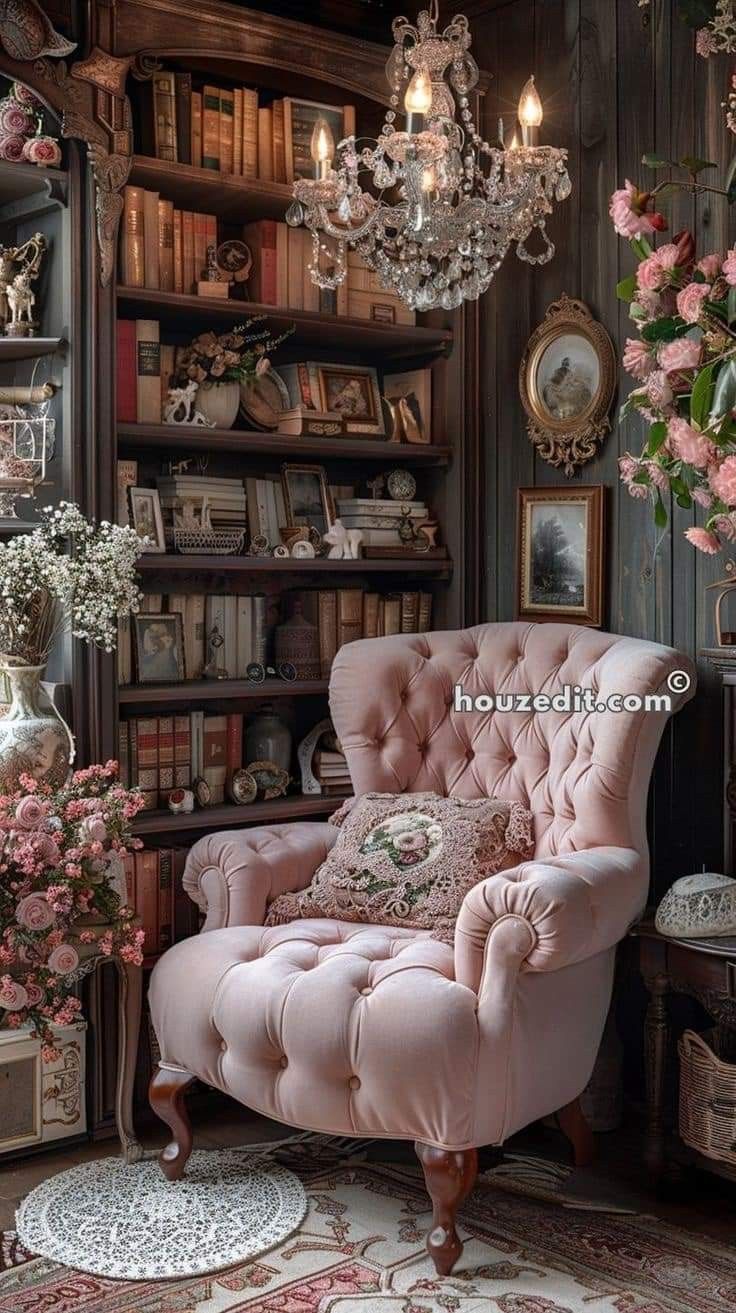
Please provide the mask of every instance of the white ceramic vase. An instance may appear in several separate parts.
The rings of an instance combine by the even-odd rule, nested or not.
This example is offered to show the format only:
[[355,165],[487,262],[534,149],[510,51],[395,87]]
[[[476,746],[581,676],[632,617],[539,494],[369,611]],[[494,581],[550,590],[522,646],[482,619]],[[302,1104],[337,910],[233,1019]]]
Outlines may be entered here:
[[221,429],[228,429],[232,427],[238,414],[240,402],[240,384],[235,380],[218,383],[205,382],[199,385],[195,400],[196,408],[208,422]]
[[41,683],[46,668],[42,666],[2,667],[10,688],[11,702],[6,715],[0,719],[0,791],[6,794],[20,789],[20,776],[26,773],[49,784],[54,789],[62,787],[67,781],[75,753],[74,739],[70,729],[50,700]]

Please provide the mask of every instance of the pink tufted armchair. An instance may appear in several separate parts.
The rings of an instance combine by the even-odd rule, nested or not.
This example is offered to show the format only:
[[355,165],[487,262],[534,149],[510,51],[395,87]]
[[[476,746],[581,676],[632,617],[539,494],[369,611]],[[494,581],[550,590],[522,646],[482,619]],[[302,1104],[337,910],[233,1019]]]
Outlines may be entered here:
[[672,697],[674,708],[695,688],[692,667],[680,653],[655,644],[565,624],[503,623],[450,632],[353,642],[339,650],[329,690],[333,720],[348,759],[355,793],[429,791],[466,798],[494,796],[520,800],[534,812],[535,858],[480,883],[466,896],[457,924],[454,949],[422,932],[318,919],[262,928],[267,905],[282,891],[305,889],[339,832],[328,823],[295,823],[213,834],[193,846],[183,880],[206,915],[203,934],[170,948],[153,971],[149,1001],[163,1057],[151,1083],[151,1105],[174,1133],[159,1161],[170,1180],[181,1176],[193,1144],[183,1094],[195,1076],[278,1121],[331,1134],[414,1139],[434,1208],[428,1248],[439,1273],[450,1272],[462,1249],[455,1227],[455,1210],[474,1183],[477,1145],[498,1144],[534,1119],[556,1112],[581,1161],[591,1145],[576,1101],[592,1071],[610,999],[615,946],[644,907],[649,880],[645,817],[650,772],[668,711],[458,711],[453,704],[456,683],[468,694],[559,694],[565,684],[594,689],[600,702],[611,694],[666,694],[669,675],[684,670],[692,677],[689,691]]

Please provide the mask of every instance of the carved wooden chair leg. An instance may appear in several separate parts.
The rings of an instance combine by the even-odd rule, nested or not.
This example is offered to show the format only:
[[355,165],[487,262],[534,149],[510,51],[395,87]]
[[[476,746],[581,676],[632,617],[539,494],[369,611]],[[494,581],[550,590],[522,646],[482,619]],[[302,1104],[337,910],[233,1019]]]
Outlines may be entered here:
[[187,1072],[158,1067],[154,1073],[149,1086],[149,1103],[155,1113],[172,1131],[173,1138],[160,1154],[159,1163],[164,1174],[170,1181],[179,1180],[184,1174],[187,1162],[192,1150],[193,1136],[184,1098],[186,1091],[195,1078]]
[[457,1234],[455,1220],[458,1207],[473,1188],[478,1170],[477,1150],[447,1151],[416,1141],[415,1149],[423,1169],[427,1189],[433,1204],[432,1228],[427,1238],[427,1250],[434,1263],[438,1276],[448,1276],[462,1253],[463,1245]]
[[582,1111],[579,1098],[574,1100],[557,1112],[556,1116],[559,1127],[571,1144],[573,1152],[573,1160],[576,1167],[584,1167],[590,1165],[596,1157],[596,1148],[594,1136],[591,1128]]

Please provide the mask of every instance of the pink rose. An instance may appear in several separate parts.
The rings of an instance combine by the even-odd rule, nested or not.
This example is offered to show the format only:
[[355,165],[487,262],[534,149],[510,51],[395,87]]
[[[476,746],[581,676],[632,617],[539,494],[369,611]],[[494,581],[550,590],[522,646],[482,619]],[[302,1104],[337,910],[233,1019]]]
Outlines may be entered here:
[[700,361],[701,353],[701,344],[688,337],[683,337],[664,344],[658,349],[658,364],[666,373],[692,369],[697,367]]
[[14,134],[4,134],[0,136],[0,160],[17,163],[22,159],[25,138]]
[[667,282],[667,274],[659,258],[659,252],[656,252],[639,263],[636,275],[638,288],[647,291],[657,291]]
[[20,800],[15,810],[14,818],[16,822],[22,829],[33,830],[39,827],[45,816],[45,809],[35,796],[26,796]]
[[55,919],[54,914],[45,897],[37,893],[30,893],[21,900],[16,909],[16,921],[25,928],[32,931],[42,931],[48,928],[53,924]]
[[732,248],[728,253],[723,263],[722,270],[724,276],[728,284],[732,286],[736,286],[736,248]]
[[53,950],[48,959],[48,970],[60,975],[67,975],[75,971],[79,964],[79,957],[77,952],[71,944],[61,944]]
[[733,515],[717,515],[714,520],[714,530],[723,539],[732,543],[736,537],[736,526]]
[[720,273],[723,261],[723,256],[719,253],[712,253],[700,259],[697,263],[696,268],[705,276],[707,281],[712,283]]
[[721,548],[721,544],[717,536],[704,528],[696,527],[691,527],[685,531],[685,537],[692,545],[702,552],[709,555],[717,554]]
[[637,339],[626,339],[622,360],[624,368],[636,379],[643,380],[651,373],[655,366],[654,359],[651,350],[646,343]]
[[45,998],[45,993],[38,985],[29,983],[25,987],[27,998],[27,1006],[34,1008],[43,1002]]
[[728,506],[736,506],[736,456],[727,456],[719,467],[710,470],[709,477],[710,485],[718,498]]
[[34,132],[35,126],[33,115],[12,97],[6,97],[0,101],[0,134],[25,137]]
[[650,214],[646,213],[646,206],[649,199],[649,193],[641,193],[631,181],[627,179],[624,188],[615,191],[610,198],[609,211],[615,230],[619,235],[629,238],[644,234],[648,234],[666,227],[666,222],[660,214],[654,213]]
[[9,977],[4,977],[0,989],[0,1008],[10,1012],[17,1012],[22,1010],[27,1006],[28,998],[25,988],[18,982],[13,980]]
[[92,815],[81,822],[79,829],[80,841],[84,843],[103,843],[107,838],[107,827],[104,821],[98,816]]
[[696,283],[690,283],[677,294],[677,310],[681,317],[688,323],[697,323],[702,313],[704,303],[710,295],[712,287],[708,284]]
[[713,500],[713,496],[707,489],[700,487],[694,487],[691,494],[693,499],[698,505],[707,510],[711,507]]
[[674,418],[669,421],[668,428],[668,441],[671,452],[677,458],[697,468],[706,469],[713,461],[716,454],[716,449],[713,443],[706,437],[693,428],[683,418]]
[[663,270],[670,271],[679,265],[681,261],[681,249],[678,243],[669,243],[657,248],[656,255],[658,261]]
[[58,865],[61,859],[61,854],[58,846],[50,834],[42,833],[34,839],[35,852],[37,859],[46,865],[54,867]]
[[62,157],[60,147],[56,139],[46,136],[38,136],[26,140],[23,150],[23,158],[29,162],[39,166],[55,167],[60,165]]

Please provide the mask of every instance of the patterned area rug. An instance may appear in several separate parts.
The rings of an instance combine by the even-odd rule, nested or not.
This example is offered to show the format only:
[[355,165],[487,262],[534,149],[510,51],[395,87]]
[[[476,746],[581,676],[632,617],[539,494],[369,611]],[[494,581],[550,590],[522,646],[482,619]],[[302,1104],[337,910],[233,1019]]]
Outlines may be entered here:
[[0,1313],[287,1313],[619,1313],[736,1313],[736,1250],[642,1217],[575,1211],[500,1191],[496,1185],[481,1180],[460,1214],[465,1250],[454,1277],[439,1280],[423,1249],[430,1213],[421,1177],[410,1167],[369,1162],[321,1142],[305,1142],[277,1150],[275,1156],[302,1179],[310,1208],[300,1230],[267,1254],[214,1275],[171,1282],[122,1282],[86,1275],[25,1253],[8,1234],[0,1250]]

